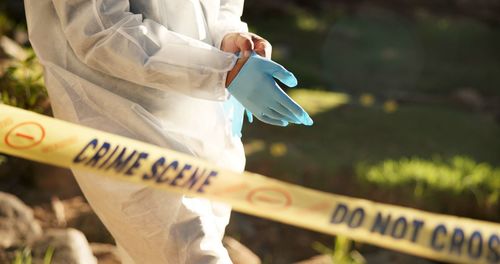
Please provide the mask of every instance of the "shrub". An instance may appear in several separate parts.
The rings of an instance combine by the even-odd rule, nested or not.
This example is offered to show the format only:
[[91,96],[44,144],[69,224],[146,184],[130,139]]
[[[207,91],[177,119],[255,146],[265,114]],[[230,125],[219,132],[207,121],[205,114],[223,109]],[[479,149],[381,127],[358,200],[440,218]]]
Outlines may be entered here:
[[24,60],[13,60],[0,77],[0,85],[1,101],[6,104],[34,111],[42,113],[46,111],[49,107],[47,93],[43,83],[43,75],[42,68],[32,51],[29,51],[29,56]]
[[471,194],[476,198],[478,205],[489,207],[498,206],[500,195],[500,168],[494,167],[490,164],[477,162],[468,157],[462,156],[456,156],[446,160],[439,157],[428,160],[415,157],[396,160],[386,160],[378,164],[372,164],[362,163],[356,166],[356,172],[358,176],[362,181],[381,186],[396,187],[409,187],[414,189],[414,194],[417,198],[421,198],[428,193],[444,192],[454,196],[466,194]]

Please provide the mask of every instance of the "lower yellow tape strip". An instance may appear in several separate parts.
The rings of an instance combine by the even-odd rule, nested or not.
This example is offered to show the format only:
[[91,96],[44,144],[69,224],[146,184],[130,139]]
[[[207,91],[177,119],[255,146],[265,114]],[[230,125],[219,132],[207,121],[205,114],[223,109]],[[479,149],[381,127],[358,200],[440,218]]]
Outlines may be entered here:
[[333,235],[343,235],[357,241],[364,242],[394,250],[442,261],[465,263],[500,263],[500,224],[429,213],[407,208],[377,203],[371,201],[330,194],[275,180],[249,172],[237,173],[217,167],[200,159],[149,144],[77,125],[12,107],[0,105],[0,151],[7,154],[62,167],[80,169],[121,180],[220,201],[230,204],[237,211]]

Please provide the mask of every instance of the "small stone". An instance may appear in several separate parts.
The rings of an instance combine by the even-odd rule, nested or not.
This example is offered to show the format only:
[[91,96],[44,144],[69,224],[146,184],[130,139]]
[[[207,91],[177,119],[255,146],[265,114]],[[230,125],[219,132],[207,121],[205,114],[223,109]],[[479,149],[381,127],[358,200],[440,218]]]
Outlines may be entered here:
[[15,196],[7,193],[0,192],[0,248],[6,248],[18,246],[25,246],[30,244],[41,235],[42,232],[39,223],[34,218],[32,209],[27,206],[19,199]]
[[53,253],[50,264],[97,264],[97,260],[94,256],[86,238],[83,233],[75,229],[70,228],[68,229],[50,229],[46,231],[42,238],[36,241],[32,246],[33,264],[44,264],[44,258],[49,251],[53,248]]

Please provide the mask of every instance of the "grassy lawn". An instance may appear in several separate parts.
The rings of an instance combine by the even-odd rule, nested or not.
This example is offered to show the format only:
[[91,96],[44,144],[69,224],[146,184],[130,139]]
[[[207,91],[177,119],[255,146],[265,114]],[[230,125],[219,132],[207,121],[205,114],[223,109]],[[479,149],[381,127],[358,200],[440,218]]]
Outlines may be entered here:
[[[361,106],[358,97],[350,97],[346,94],[312,90],[292,89],[288,92],[310,113],[315,122],[312,127],[294,126],[283,128],[271,126],[256,121],[252,124],[245,124],[243,133],[247,157],[247,170],[258,172],[271,177],[325,191],[438,212],[499,222],[500,203],[483,196],[495,194],[494,186],[500,186],[500,125],[488,114],[467,112],[445,106],[431,106],[407,104],[399,105],[394,112],[388,112],[378,100],[370,107]],[[254,217],[233,213],[233,219],[227,233],[238,238],[263,258],[264,263],[291,263],[319,253],[311,247],[317,241],[327,245],[331,244],[332,237]],[[386,163],[395,163],[391,168],[395,168],[391,176],[384,170]],[[361,246],[362,253],[373,252],[373,247]],[[459,160],[459,164],[448,164],[447,159]],[[483,178],[491,181],[470,184],[470,179],[481,182]],[[417,181],[422,175],[431,178],[426,181]],[[368,164],[369,170],[358,169]],[[256,236],[256,232],[269,235]],[[482,171],[488,171],[478,178]],[[489,184],[496,179],[493,186]]]
[[[287,181],[326,191],[371,198],[389,202],[407,203],[417,207],[421,206],[413,195],[413,185],[408,186],[410,195],[407,202],[402,199],[393,201],[392,196],[399,193],[386,182],[373,183],[367,187],[364,175],[356,175],[356,168],[362,164],[375,164],[388,160],[396,160],[413,157],[430,161],[434,159],[447,160],[459,156],[464,156],[477,163],[483,163],[495,168],[500,166],[500,125],[491,117],[485,114],[466,112],[448,107],[412,105],[401,105],[392,113],[385,112],[382,106],[376,103],[369,107],[364,107],[356,103],[358,98],[350,99],[346,94],[303,90],[290,90],[291,95],[311,113],[315,123],[312,127],[297,126],[293,125],[286,128],[275,127],[256,122],[250,125],[246,124],[244,130],[244,137],[247,151],[248,169]],[[381,197],[375,189],[387,189],[387,195],[391,197]],[[427,209],[438,210],[442,208],[423,206]],[[464,194],[463,199],[470,198]],[[441,190],[446,194],[448,190]]]
[[[248,153],[248,169],[288,181],[327,191],[412,206],[429,210],[480,218],[498,220],[498,200],[478,205],[477,196],[465,187],[458,194],[432,184],[426,187],[426,195],[420,195],[416,174],[407,176],[416,178],[414,182],[403,186],[371,181],[359,167],[383,167],[385,160],[411,167],[414,163],[434,165],[435,179],[449,176],[440,172],[441,164],[447,172],[456,171],[452,161],[462,158],[473,167],[490,166],[486,178],[493,179],[500,168],[500,126],[491,113],[471,112],[444,103],[406,104],[396,105],[395,112],[384,111],[384,99],[389,98],[413,98],[424,94],[426,98],[448,98],[457,91],[464,88],[476,91],[488,100],[500,94],[500,28],[488,25],[477,20],[456,16],[437,16],[416,8],[411,14],[403,14],[366,5],[354,11],[324,9],[313,14],[305,10],[290,8],[275,14],[244,17],[253,31],[269,39],[274,48],[274,58],[295,73],[301,86],[313,89],[290,91],[297,101],[313,114],[315,124],[312,128],[297,126],[278,128],[256,123],[245,127],[244,136]],[[363,107],[358,96],[366,93],[374,94],[378,100],[372,107]],[[466,182],[467,174],[460,164],[458,180]],[[460,208],[445,205],[451,201],[468,205]],[[482,192],[490,194],[497,192],[491,188]],[[432,198],[436,203],[427,203]]]

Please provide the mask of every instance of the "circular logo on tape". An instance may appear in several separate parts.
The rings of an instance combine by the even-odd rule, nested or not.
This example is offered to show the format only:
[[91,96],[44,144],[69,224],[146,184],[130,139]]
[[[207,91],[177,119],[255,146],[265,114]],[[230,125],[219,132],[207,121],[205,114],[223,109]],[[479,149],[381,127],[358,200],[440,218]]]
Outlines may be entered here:
[[257,206],[275,210],[284,209],[288,208],[291,205],[292,201],[290,194],[286,191],[278,188],[264,187],[262,188],[257,188],[249,192],[247,196],[247,200],[252,204]]
[[23,122],[13,127],[12,129],[8,131],[4,139],[5,144],[10,147],[16,149],[27,149],[32,148],[38,145],[42,142],[45,137],[45,131],[43,127],[39,124],[35,122]]

